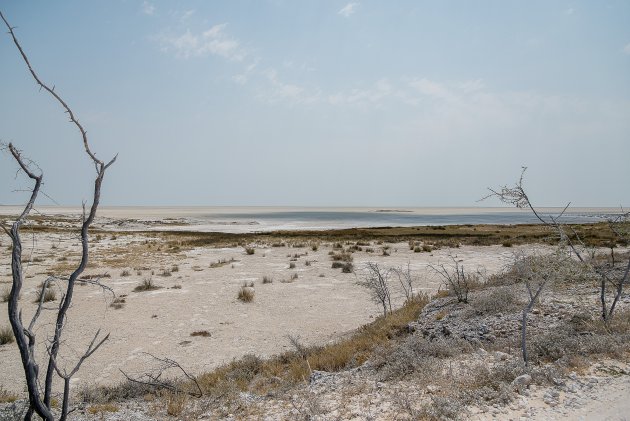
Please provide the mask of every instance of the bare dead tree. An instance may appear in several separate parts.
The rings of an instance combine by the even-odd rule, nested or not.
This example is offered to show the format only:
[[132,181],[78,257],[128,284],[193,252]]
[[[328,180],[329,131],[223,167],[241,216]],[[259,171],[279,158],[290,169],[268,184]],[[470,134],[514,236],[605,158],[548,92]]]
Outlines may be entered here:
[[389,283],[389,279],[391,274],[391,269],[385,269],[381,267],[376,263],[372,262],[366,262],[363,275],[363,277],[356,283],[367,288],[371,295],[372,299],[383,307],[383,312],[384,318],[392,311],[391,298],[391,292]]
[[[34,182],[29,199],[22,212],[13,223],[10,229],[2,225],[3,230],[10,237],[13,246],[11,266],[12,274],[12,285],[8,307],[9,319],[16,339],[25,373],[30,406],[25,418],[30,420],[34,411],[46,421],[55,419],[51,410],[51,397],[53,386],[53,377],[56,372],[64,381],[64,399],[60,420],[66,420],[68,412],[68,402],[70,390],[70,378],[77,372],[84,361],[88,358],[107,340],[109,335],[99,338],[101,331],[97,331],[89,346],[72,370],[66,371],[57,364],[58,356],[68,312],[72,302],[75,283],[88,264],[89,251],[88,231],[95,218],[100,199],[101,186],[106,170],[115,162],[116,156],[107,163],[97,158],[90,148],[86,131],[76,118],[74,112],[59,95],[39,78],[14,33],[14,29],[0,11],[0,16],[24,62],[39,88],[50,94],[61,106],[72,124],[79,130],[85,151],[96,170],[92,202],[88,212],[83,204],[82,226],[80,231],[82,250],[80,263],[66,281],[66,286],[59,303],[52,337],[47,345],[48,361],[42,392],[39,387],[39,368],[35,358],[36,337],[34,328],[41,311],[48,309],[43,306],[43,293],[40,298],[36,312],[28,327],[23,325],[18,300],[23,283],[22,252],[20,229],[27,219],[33,207],[41,188],[43,173],[33,171],[29,162],[22,156],[21,152],[10,143],[7,148],[23,172]],[[44,285],[50,282],[52,278],[48,278]]]
[[[599,265],[595,260],[595,248],[586,246],[576,231],[570,226],[561,222],[561,218],[569,207],[570,203],[556,216],[549,215],[544,218],[532,204],[523,186],[524,175],[527,168],[523,166],[519,181],[513,186],[503,186],[496,190],[489,188],[490,194],[480,200],[484,200],[494,197],[505,203],[516,207],[529,209],[540,222],[554,231],[559,238],[560,247],[567,246],[582,264],[584,264],[588,271],[599,277],[601,316],[604,322],[608,322],[613,316],[617,304],[623,293],[623,286],[629,282],[630,264],[630,255],[624,270],[620,273],[614,268],[614,252],[612,270],[608,270],[604,265]],[[628,233],[628,221],[629,215],[626,211],[621,214],[608,218],[609,225],[618,240],[627,244],[630,237]],[[611,307],[608,309],[607,287],[610,283],[613,287],[613,295]]]
[[400,286],[405,296],[407,301],[411,300],[414,296],[414,292],[413,288],[414,282],[414,278],[410,266],[409,261],[405,267],[402,266],[392,269],[396,275],[399,281]]
[[528,294],[529,300],[522,311],[521,330],[521,347],[522,355],[525,366],[528,366],[527,338],[527,332],[528,316],[538,301],[545,287],[551,282],[557,278],[562,276],[564,266],[568,260],[568,256],[563,256],[560,251],[553,255],[544,257],[534,256],[523,256],[517,257],[513,267],[518,277],[524,284]]
[[445,287],[457,297],[458,302],[468,303],[468,296],[475,283],[478,281],[479,269],[476,274],[466,273],[463,265],[455,257],[450,256],[453,264],[449,265],[444,264],[430,265],[427,266],[440,277]]

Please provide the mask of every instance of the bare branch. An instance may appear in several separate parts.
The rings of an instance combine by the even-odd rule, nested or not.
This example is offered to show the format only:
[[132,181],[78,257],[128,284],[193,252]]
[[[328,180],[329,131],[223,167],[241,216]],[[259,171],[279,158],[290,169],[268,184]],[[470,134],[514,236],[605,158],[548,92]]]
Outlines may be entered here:
[[[146,372],[135,378],[128,375],[128,374],[121,370],[120,371],[127,380],[132,382],[157,388],[158,389],[166,389],[178,393],[183,392],[195,397],[200,397],[204,395],[201,388],[195,377],[189,374],[180,364],[173,360],[168,358],[160,358],[148,353],[142,353],[152,358],[158,362],[158,366]],[[175,369],[181,372],[184,376],[187,379],[193,383],[196,390],[194,392],[183,390],[177,386],[175,382],[162,379],[163,375],[170,369]]]

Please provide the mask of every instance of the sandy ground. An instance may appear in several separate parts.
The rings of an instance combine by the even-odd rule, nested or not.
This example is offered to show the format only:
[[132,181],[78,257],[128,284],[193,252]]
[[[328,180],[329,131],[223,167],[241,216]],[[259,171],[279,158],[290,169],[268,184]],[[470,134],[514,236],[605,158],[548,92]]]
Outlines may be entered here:
[[[361,251],[353,254],[357,274],[344,274],[338,269],[332,269],[329,254],[332,244],[322,244],[316,252],[308,248],[257,246],[255,254],[247,255],[242,247],[228,248],[199,248],[172,255],[143,251],[143,265],[119,264],[88,270],[86,274],[106,273],[112,276],[101,280],[127,301],[121,309],[111,309],[112,296],[93,286],[77,286],[61,351],[69,368],[85,348],[98,328],[110,333],[110,339],[82,367],[73,380],[75,386],[90,384],[113,384],[123,379],[120,370],[131,373],[144,371],[149,363],[145,353],[172,358],[193,373],[199,373],[249,353],[264,356],[280,353],[290,347],[287,335],[299,336],[305,344],[330,342],[379,315],[380,308],[371,301],[366,290],[356,284],[363,262],[375,261],[391,267],[409,264],[418,278],[416,289],[431,292],[438,290],[439,282],[426,266],[431,263],[448,263],[451,254],[472,270],[483,266],[488,274],[500,271],[518,249],[497,246],[442,249],[429,253],[412,253],[406,243],[390,244],[391,256],[381,256],[379,245],[374,245],[374,254]],[[78,240],[74,238],[59,239],[43,235],[35,244],[32,262],[25,266],[25,282],[20,302],[23,309],[23,319],[28,322],[36,307],[33,302],[38,286],[66,255],[71,262],[78,249]],[[0,346],[0,386],[15,392],[24,391],[24,381],[17,348],[14,343]],[[138,234],[101,239],[93,248],[94,254],[125,254],[120,251],[143,243],[146,239]],[[10,287],[8,240],[4,237],[0,246],[0,290]],[[40,318],[37,334],[40,343],[50,334],[53,311],[47,311]],[[241,303],[236,295],[243,282],[254,282],[255,298],[252,303]],[[134,287],[150,277],[161,289],[145,292],[133,292]],[[0,303],[0,326],[8,326],[7,303]],[[213,268],[209,265],[223,259],[236,259],[233,263]],[[206,330],[211,337],[192,337],[191,332]],[[302,255],[296,260],[294,269],[289,268],[290,260],[295,254]],[[262,284],[263,275],[272,276],[273,284]],[[159,275],[166,269],[172,270],[175,264],[178,268],[168,276]],[[62,294],[59,288],[56,301],[48,304],[54,308]],[[42,361],[46,350],[41,347],[37,351]],[[294,273],[299,277],[292,282],[286,282]],[[396,302],[401,303],[401,295],[397,294]],[[126,269],[130,276],[121,276]]]

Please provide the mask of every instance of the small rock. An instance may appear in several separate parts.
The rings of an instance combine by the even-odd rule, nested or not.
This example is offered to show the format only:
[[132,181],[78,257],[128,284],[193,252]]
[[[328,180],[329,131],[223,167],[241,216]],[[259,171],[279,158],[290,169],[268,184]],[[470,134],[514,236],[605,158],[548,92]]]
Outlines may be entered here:
[[495,358],[498,360],[502,361],[506,361],[510,356],[509,354],[499,351],[498,350],[495,354]]
[[520,391],[526,388],[530,385],[532,381],[532,377],[528,374],[524,374],[517,377],[512,381],[512,385],[518,389]]

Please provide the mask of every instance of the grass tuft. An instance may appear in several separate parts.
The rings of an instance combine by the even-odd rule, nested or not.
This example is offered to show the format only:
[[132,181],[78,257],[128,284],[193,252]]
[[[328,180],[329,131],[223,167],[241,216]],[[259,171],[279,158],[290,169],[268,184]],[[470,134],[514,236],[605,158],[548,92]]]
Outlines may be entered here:
[[241,286],[238,292],[237,298],[241,301],[247,303],[251,302],[255,299],[254,298],[255,293],[253,288],[248,286]]
[[14,336],[11,327],[3,327],[1,328],[0,329],[0,345],[11,343],[14,341]]
[[143,280],[141,284],[137,285],[133,290],[135,292],[140,292],[156,290],[162,287],[155,285],[152,279],[153,278],[148,277]]

